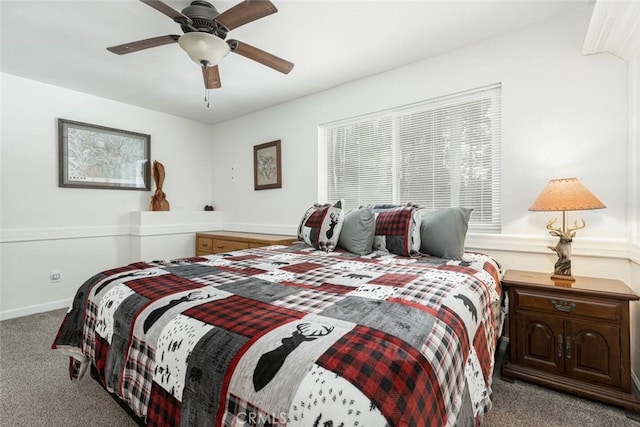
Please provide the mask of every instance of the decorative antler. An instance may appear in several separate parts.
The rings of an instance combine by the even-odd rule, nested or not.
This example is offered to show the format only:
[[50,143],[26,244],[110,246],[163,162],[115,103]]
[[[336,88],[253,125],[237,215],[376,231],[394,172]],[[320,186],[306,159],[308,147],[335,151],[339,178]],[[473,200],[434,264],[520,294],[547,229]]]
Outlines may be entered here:
[[580,229],[585,228],[586,224],[585,220],[582,218],[582,225],[579,226],[577,220],[574,221],[573,227],[570,227],[565,231],[559,228],[554,228],[553,226],[557,218],[548,221],[546,227],[550,231],[552,235],[561,237],[570,238],[575,236],[575,231]]
[[585,220],[583,218],[582,221],[582,225],[580,226],[578,226],[578,222],[576,219],[574,222],[574,226],[573,228],[569,227],[567,230],[567,233],[571,233],[574,232],[579,229],[585,228],[586,224]]
[[310,323],[301,323],[297,327],[298,332],[306,338],[317,337],[325,336],[326,335],[333,331],[334,327],[335,326],[317,325],[312,326]]
[[554,218],[554,219],[548,221],[546,225],[546,227],[548,230],[558,232],[556,233],[560,234],[563,232],[562,229],[558,228],[554,228],[553,226],[557,219],[558,218]]

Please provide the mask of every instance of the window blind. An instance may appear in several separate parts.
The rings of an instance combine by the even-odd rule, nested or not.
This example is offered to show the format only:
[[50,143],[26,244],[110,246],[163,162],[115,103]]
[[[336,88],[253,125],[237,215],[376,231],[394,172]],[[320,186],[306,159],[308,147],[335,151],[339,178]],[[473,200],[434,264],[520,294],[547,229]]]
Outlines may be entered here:
[[374,203],[398,203],[413,202],[430,209],[457,206],[473,208],[470,223],[470,232],[499,232],[501,205],[501,85],[497,84],[368,115],[326,124],[320,126],[320,197],[329,202],[344,198],[346,209]]

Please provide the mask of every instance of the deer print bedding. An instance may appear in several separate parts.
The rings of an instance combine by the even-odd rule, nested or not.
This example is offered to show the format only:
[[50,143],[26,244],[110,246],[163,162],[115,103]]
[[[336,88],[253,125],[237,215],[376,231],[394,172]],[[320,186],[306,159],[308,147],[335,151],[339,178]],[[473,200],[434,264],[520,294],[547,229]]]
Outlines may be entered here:
[[500,265],[486,255],[466,252],[459,262],[429,257],[408,258],[381,252],[360,256],[339,250],[327,253],[300,243],[169,261],[140,262],[96,274],[80,287],[52,347],[71,356],[70,372],[77,379],[90,367],[96,380],[128,407],[137,420],[151,426],[414,426],[479,425],[491,405],[491,386],[495,347],[503,321]]

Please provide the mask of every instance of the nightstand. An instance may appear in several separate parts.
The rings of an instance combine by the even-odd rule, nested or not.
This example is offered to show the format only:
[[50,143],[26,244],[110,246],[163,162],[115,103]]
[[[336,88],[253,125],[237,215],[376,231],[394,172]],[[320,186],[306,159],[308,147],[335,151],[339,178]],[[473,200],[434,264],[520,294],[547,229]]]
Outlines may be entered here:
[[628,286],[621,281],[577,276],[574,282],[552,281],[549,273],[510,270],[505,273],[502,283],[509,296],[509,360],[502,368],[503,379],[512,381],[517,378],[573,394],[626,408],[628,416],[636,419],[640,414],[640,399],[633,393],[630,366],[630,333],[629,302],[640,299]]
[[237,250],[267,246],[272,245],[287,245],[298,240],[295,236],[240,232],[224,231],[212,231],[210,232],[200,232],[196,233],[196,256],[200,256],[219,253],[229,252]]

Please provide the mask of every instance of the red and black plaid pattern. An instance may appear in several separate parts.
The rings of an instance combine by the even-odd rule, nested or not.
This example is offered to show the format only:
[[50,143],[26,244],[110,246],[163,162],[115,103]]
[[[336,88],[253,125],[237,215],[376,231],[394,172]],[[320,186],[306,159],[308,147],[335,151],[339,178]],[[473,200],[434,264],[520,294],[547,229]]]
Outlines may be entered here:
[[438,267],[439,270],[453,271],[455,272],[462,273],[466,275],[473,275],[478,271],[475,269],[467,266],[463,266],[454,264],[448,265],[450,264],[445,264]]
[[484,264],[483,262],[483,270],[490,274],[494,280],[494,281],[496,285],[500,283],[500,275],[496,267],[493,263],[489,262],[485,262]]
[[103,273],[104,277],[112,276],[118,274],[131,271],[139,270],[143,270],[154,267],[150,264],[145,262],[136,262],[125,266],[124,266],[104,271]]
[[226,271],[233,273],[240,274],[244,276],[253,276],[266,273],[261,269],[251,267],[237,266],[235,264],[232,266],[219,266],[218,269]]
[[484,332],[485,329],[484,324],[481,324],[477,331],[473,341],[473,345],[475,350],[483,372],[485,382],[490,384],[490,378],[493,368],[492,359],[489,353],[489,349],[493,349],[493,346],[489,346],[486,339]]
[[234,295],[220,300],[207,302],[184,311],[183,314],[211,325],[220,327],[246,337],[252,337],[262,332],[303,317],[305,313],[238,296]]
[[452,288],[449,283],[442,281],[438,281],[430,277],[421,277],[407,284],[394,295],[395,298],[406,300],[418,304],[437,309],[439,308],[444,298],[446,298],[450,293]]
[[105,339],[101,337],[96,333],[94,333],[95,337],[94,352],[94,365],[99,378],[100,383],[104,386],[106,384],[105,379],[105,369],[110,348],[109,343]]
[[87,300],[85,313],[84,316],[82,336],[82,351],[93,363],[95,360],[94,354],[95,344],[95,329],[97,321],[98,306],[90,300]]
[[322,265],[314,262],[301,262],[294,264],[280,267],[280,269],[286,271],[298,274],[306,273],[323,267]]
[[301,312],[312,313],[318,313],[338,301],[344,298],[343,296],[322,292],[315,290],[302,290],[301,292],[289,295],[273,302],[273,304],[282,307]]
[[415,258],[409,260],[408,258],[395,256],[388,261],[392,261],[388,264],[379,264],[379,261],[366,268],[370,270],[378,272],[389,273],[398,273],[400,269],[402,274],[420,276],[432,269],[433,268],[413,262],[399,264],[392,262],[397,260],[408,261],[414,261]]
[[486,333],[486,339],[493,345],[495,340],[492,335],[496,325],[495,322],[495,313],[493,313],[493,307],[491,304],[491,292],[486,283],[480,280],[474,275],[469,275],[457,285],[460,286],[464,286],[473,291],[474,294],[478,295],[480,301],[478,309],[478,316],[479,321],[485,318],[490,327],[484,329]]
[[329,267],[323,267],[300,274],[294,278],[290,279],[289,282],[297,283],[309,286],[319,286],[324,284],[329,283],[334,279],[342,277],[345,273],[345,271]]
[[415,275],[403,274],[393,274],[389,273],[372,279],[367,284],[376,285],[380,285],[387,286],[396,287],[400,288],[417,279],[419,277]]
[[210,286],[217,286],[235,282],[246,279],[245,275],[235,271],[223,270],[218,270],[215,274],[207,275],[202,277],[198,277],[190,278],[192,280],[203,285]]
[[155,354],[154,350],[138,339],[135,336],[131,338],[131,344],[122,378],[122,397],[138,417],[145,417],[147,412],[151,391],[153,379],[153,368],[155,365]]
[[138,294],[153,301],[175,293],[198,289],[201,289],[203,286],[191,280],[170,274],[165,274],[161,275],[144,277],[137,279],[130,280],[126,282],[126,286]]
[[387,420],[398,426],[446,426],[447,419],[439,384],[431,366],[423,355],[404,341],[381,331],[358,325],[354,329],[343,336],[318,359],[318,364],[349,381],[361,390],[380,410]]
[[376,227],[375,234],[378,235],[401,236],[406,236],[409,232],[414,208],[409,208],[405,207],[403,208],[393,208],[395,209],[380,212],[376,218]]
[[316,209],[303,224],[307,227],[314,228],[320,228],[329,209],[330,205],[329,205]]
[[314,290],[332,294],[343,295],[353,291],[356,288],[348,286],[325,283],[317,286],[313,286],[301,283],[290,281],[282,281],[281,284],[297,288],[304,289],[312,289]]
[[339,295],[343,295],[352,292],[355,288],[347,286],[337,285],[329,283],[325,283],[321,285],[314,288],[317,290],[328,293],[338,294]]
[[301,263],[306,262],[320,265],[325,267],[333,265],[336,263],[336,260],[341,259],[338,252],[332,252],[328,254],[324,251],[312,248],[307,247],[304,251],[297,254],[297,262]]
[[146,422],[148,426],[176,427],[180,425],[181,402],[174,398],[173,395],[158,384],[153,381]]
[[462,348],[460,341],[454,331],[443,322],[436,318],[433,326],[425,342],[419,350],[429,360],[439,367],[434,372],[440,385],[443,402],[448,413],[457,413],[462,401],[462,395],[465,385],[464,370],[466,359],[469,355],[460,350]]
[[[419,239],[419,233],[414,233],[416,226],[419,226],[414,218],[414,212],[416,212],[417,208],[409,206],[388,209],[377,211],[375,236],[385,236],[385,246],[388,251],[392,253],[404,256],[409,256],[417,253],[421,241],[413,239]],[[380,249],[376,245],[374,240],[374,248]]]
[[225,257],[226,260],[233,261],[245,261],[257,259],[261,259],[261,257],[257,254],[252,253],[250,254],[245,254],[234,256]]
[[463,320],[459,316],[459,315],[447,306],[441,306],[438,312],[438,318],[450,328],[456,335],[460,343],[462,355],[467,355],[470,350],[468,333]]

